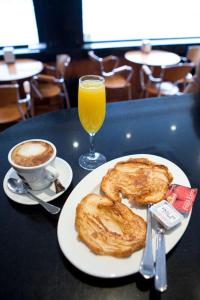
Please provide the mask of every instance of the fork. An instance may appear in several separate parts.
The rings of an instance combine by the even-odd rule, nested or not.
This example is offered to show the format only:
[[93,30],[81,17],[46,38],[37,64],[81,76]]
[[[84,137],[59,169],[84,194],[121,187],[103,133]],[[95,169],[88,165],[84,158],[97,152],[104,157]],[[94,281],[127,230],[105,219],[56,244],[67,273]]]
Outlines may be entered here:
[[152,221],[151,214],[150,210],[151,204],[148,204],[147,207],[147,229],[146,236],[145,247],[143,252],[143,256],[140,264],[140,268],[139,271],[144,278],[147,279],[151,278],[153,277],[155,273],[154,262],[152,246]]

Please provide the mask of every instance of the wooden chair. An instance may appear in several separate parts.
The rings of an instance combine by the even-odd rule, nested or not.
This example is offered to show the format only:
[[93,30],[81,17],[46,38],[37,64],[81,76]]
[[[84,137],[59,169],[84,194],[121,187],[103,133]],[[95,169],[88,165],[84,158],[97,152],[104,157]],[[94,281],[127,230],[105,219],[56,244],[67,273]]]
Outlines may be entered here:
[[99,73],[104,77],[105,81],[105,85],[106,89],[127,89],[128,95],[128,99],[132,99],[132,90],[131,81],[133,73],[133,69],[132,67],[127,65],[119,66],[119,58],[113,55],[107,56],[103,58],[100,57],[95,54],[94,51],[88,51],[89,58],[98,63],[99,67]]
[[[66,108],[70,108],[70,104],[68,92],[66,86],[64,77],[65,75],[65,71],[69,64],[71,60],[70,56],[66,54],[61,54],[56,56],[56,65],[55,67],[50,65],[44,65],[44,70],[45,74],[40,74],[36,76],[33,77],[31,81],[32,92],[34,101],[34,110],[35,108],[35,98],[36,98],[40,99],[39,104],[42,104],[42,101],[46,98],[50,99],[54,98],[58,96],[64,98],[65,102],[61,103],[61,107],[63,107],[65,103]],[[51,101],[50,104],[51,106]]]
[[25,119],[31,116],[32,107],[31,104],[30,89],[30,85],[28,81],[25,81],[23,85],[24,85],[24,89],[26,96],[24,99],[20,99],[19,92],[19,85],[17,84],[12,84],[0,85],[0,124],[6,124],[18,121],[21,119]]
[[187,86],[185,87],[184,92],[185,93],[200,93],[200,60],[197,66],[196,66],[194,75]]
[[182,59],[185,62],[192,62],[194,65],[196,67],[200,61],[200,46],[192,46],[188,47],[188,48],[186,57]]
[[183,90],[188,82],[188,78],[187,77],[190,73],[194,66],[192,63],[179,63],[181,64],[170,66],[161,66],[161,72],[159,77],[154,77],[151,69],[146,65],[142,65],[140,72],[140,80],[142,92],[142,97],[157,96],[173,95],[178,94]]

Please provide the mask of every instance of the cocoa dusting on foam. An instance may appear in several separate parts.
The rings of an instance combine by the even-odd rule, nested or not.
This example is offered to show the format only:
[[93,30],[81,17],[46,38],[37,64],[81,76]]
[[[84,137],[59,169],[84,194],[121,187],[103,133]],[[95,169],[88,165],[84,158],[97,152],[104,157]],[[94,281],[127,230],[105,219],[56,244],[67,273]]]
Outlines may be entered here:
[[14,163],[21,166],[26,167],[32,167],[40,165],[44,163],[49,160],[52,156],[54,152],[54,151],[51,145],[45,142],[41,141],[28,141],[30,142],[25,142],[17,146],[13,151],[11,155],[11,158]]

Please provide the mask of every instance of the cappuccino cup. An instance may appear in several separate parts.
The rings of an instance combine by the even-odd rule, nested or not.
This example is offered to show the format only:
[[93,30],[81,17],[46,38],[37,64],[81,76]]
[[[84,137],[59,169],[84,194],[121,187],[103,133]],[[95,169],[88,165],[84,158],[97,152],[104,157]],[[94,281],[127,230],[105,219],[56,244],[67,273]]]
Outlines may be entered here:
[[26,140],[14,146],[9,152],[8,156],[8,160],[11,165],[15,170],[20,178],[28,185],[30,189],[38,191],[44,189],[50,185],[57,177],[58,179],[59,174],[55,167],[55,162],[57,151],[55,146],[50,142],[46,140],[38,139],[33,139],[29,140]]

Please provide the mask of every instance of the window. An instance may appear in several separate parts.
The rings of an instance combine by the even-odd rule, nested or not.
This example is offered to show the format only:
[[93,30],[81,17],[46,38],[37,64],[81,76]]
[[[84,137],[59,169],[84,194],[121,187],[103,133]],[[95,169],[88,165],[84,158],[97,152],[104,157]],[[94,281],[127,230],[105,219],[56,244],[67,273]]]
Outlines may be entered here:
[[9,46],[35,45],[39,43],[39,39],[38,34],[34,8],[32,0],[1,0],[0,3],[0,47]]
[[83,34],[85,42],[127,41],[130,40],[153,39],[161,39],[200,38],[199,13],[200,4],[199,0],[182,1],[178,0],[169,0],[165,1],[157,0],[146,0],[142,1],[136,0],[125,0],[121,1],[111,0],[82,0],[83,18]]

